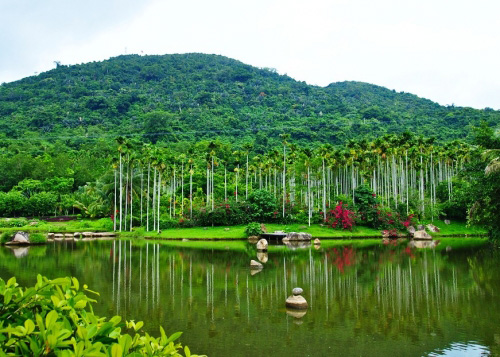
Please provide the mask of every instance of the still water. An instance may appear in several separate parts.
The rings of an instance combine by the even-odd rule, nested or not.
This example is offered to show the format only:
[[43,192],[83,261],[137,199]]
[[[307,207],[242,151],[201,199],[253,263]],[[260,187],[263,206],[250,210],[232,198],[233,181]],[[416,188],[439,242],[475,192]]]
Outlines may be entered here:
[[[485,244],[446,250],[423,250],[409,249],[404,245],[342,246],[326,241],[320,249],[289,250],[285,247],[271,247],[267,256],[259,256],[264,262],[264,269],[256,274],[248,269],[250,259],[258,258],[254,247],[245,242],[218,242],[220,249],[186,248],[180,242],[175,246],[151,242],[114,241],[62,242],[16,250],[0,247],[0,277],[5,278],[15,275],[21,284],[34,284],[37,272],[49,277],[74,276],[101,294],[95,307],[96,314],[110,316],[118,314],[128,319],[145,321],[145,331],[158,335],[160,324],[169,333],[184,331],[181,342],[189,346],[192,352],[218,356],[478,356],[500,355],[500,251]],[[309,306],[304,316],[285,309],[284,302],[296,286],[302,287]]]

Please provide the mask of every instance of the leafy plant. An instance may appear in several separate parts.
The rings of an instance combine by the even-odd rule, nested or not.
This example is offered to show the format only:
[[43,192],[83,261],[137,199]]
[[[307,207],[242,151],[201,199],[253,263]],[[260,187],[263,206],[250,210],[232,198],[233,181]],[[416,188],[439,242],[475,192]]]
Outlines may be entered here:
[[45,235],[40,233],[32,233],[29,235],[30,243],[37,244],[47,243],[47,239]]
[[11,240],[12,236],[13,233],[11,232],[6,231],[6,232],[1,233],[0,238],[0,244],[4,244]]
[[247,237],[252,236],[259,236],[262,232],[262,231],[260,223],[254,222],[252,222],[247,225],[245,229],[245,233]]
[[[193,356],[187,346],[182,349],[181,343],[175,342],[180,336],[181,331],[168,336],[160,326],[161,336],[157,338],[139,332],[144,322],[124,321],[118,315],[108,319],[94,315],[91,304],[96,301],[88,297],[85,292],[99,295],[89,289],[84,284],[82,290],[77,279],[68,277],[51,280],[38,274],[35,286],[23,289],[17,283],[15,277],[5,281],[0,279],[0,351],[0,356],[13,356],[28,355],[37,356],[46,355],[69,356],[127,356],[138,355],[161,356],[182,356],[181,351],[187,356]],[[128,329],[134,332],[133,336],[122,332],[122,329]]]

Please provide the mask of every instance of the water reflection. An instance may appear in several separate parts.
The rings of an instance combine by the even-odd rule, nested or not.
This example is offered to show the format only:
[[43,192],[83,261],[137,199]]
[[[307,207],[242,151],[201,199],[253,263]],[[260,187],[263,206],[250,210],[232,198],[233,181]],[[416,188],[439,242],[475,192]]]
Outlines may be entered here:
[[[333,350],[343,355],[382,355],[399,351],[406,355],[439,355],[461,344],[468,346],[472,340],[494,352],[500,352],[494,336],[500,336],[500,330],[496,323],[500,317],[495,298],[500,291],[500,280],[495,272],[500,260],[498,255],[476,251],[471,253],[423,251],[397,246],[356,249],[352,246],[298,250],[293,252],[271,253],[257,258],[266,261],[264,269],[254,276],[248,266],[248,261],[257,257],[254,250],[226,251],[178,249],[152,242],[113,241],[103,242],[55,243],[39,253],[36,246],[23,260],[24,275],[18,260],[9,252],[0,257],[0,275],[4,277],[12,272],[19,276],[19,281],[33,279],[28,269],[35,269],[46,275],[74,275],[102,293],[95,311],[108,315],[119,314],[128,319],[145,320],[145,330],[156,334],[160,325],[171,331],[184,330],[183,341],[195,350],[212,355],[223,356],[232,351],[244,349],[244,354],[266,355],[272,350],[274,355],[310,355],[313,344],[315,355],[332,355]],[[302,287],[309,306],[304,315],[296,316],[284,308],[285,301],[295,286]]]

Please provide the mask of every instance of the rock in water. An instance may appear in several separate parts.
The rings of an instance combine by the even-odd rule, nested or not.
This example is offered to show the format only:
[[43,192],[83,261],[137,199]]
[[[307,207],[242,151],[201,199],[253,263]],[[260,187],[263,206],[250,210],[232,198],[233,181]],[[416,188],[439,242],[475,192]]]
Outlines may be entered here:
[[299,240],[300,241],[309,241],[312,239],[312,235],[308,233],[302,232],[291,232],[287,234],[286,238],[291,241]]
[[420,230],[415,232],[413,238],[419,240],[417,239],[424,240],[431,240],[432,238],[433,237],[424,230]]
[[321,243],[321,241],[317,238],[316,238],[313,243],[315,245],[320,245]]
[[421,231],[419,230],[423,230],[426,228],[422,225],[418,225],[417,228],[417,230]]
[[306,309],[308,308],[308,304],[306,300],[301,294],[303,293],[303,289],[301,288],[297,287],[292,290],[293,295],[288,297],[286,300],[286,306],[287,308],[298,309]]
[[264,266],[260,263],[254,260],[251,260],[250,264],[250,268],[253,269],[262,269],[263,267]]
[[267,251],[268,249],[268,243],[266,239],[261,239],[257,242],[256,249],[259,251]]
[[443,221],[445,222],[444,223],[448,225],[451,224],[451,221],[447,219]]
[[10,244],[14,245],[16,244],[20,245],[25,244],[30,244],[29,235],[28,233],[20,231],[17,231],[11,241],[6,243],[6,244],[10,245]]
[[410,234],[414,234],[416,231],[415,227],[411,226],[410,225],[407,229],[408,233]]

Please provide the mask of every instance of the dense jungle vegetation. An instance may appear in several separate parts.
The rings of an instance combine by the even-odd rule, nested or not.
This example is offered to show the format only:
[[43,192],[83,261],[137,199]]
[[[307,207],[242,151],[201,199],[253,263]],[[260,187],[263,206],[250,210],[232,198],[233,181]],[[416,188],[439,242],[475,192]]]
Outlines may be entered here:
[[76,214],[91,217],[113,217],[118,231],[143,226],[148,231],[180,226],[240,224],[252,221],[321,223],[348,229],[357,223],[388,229],[399,229],[417,219],[451,218],[472,220],[489,226],[492,233],[499,216],[498,139],[494,131],[500,120],[500,111],[445,107],[415,96],[364,83],[352,82],[335,83],[323,88],[296,81],[271,69],[258,69],[221,56],[187,54],[159,56],[122,56],[102,62],[71,66],[58,65],[56,69],[0,87],[0,215],[6,217]]

